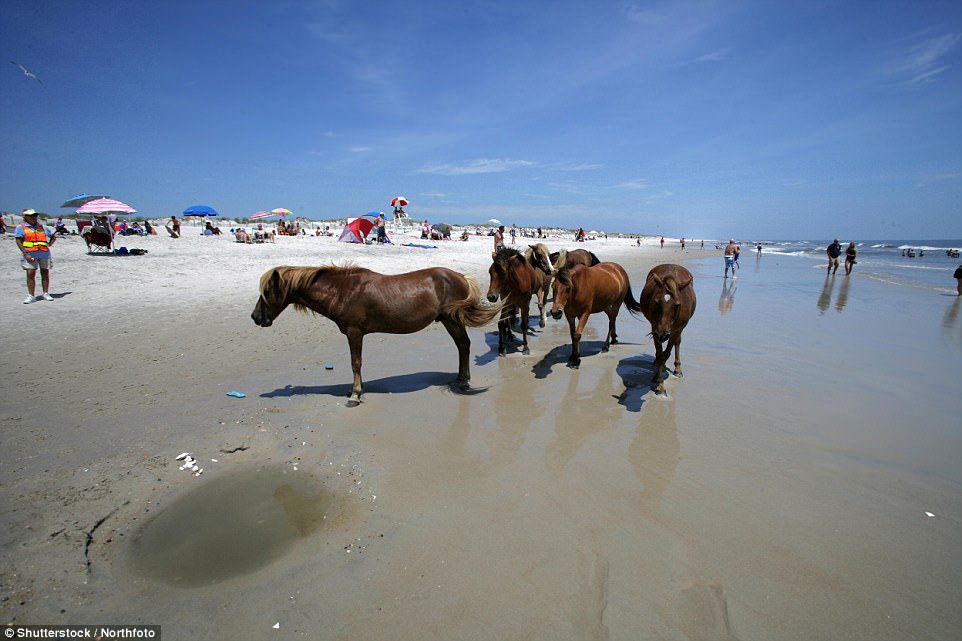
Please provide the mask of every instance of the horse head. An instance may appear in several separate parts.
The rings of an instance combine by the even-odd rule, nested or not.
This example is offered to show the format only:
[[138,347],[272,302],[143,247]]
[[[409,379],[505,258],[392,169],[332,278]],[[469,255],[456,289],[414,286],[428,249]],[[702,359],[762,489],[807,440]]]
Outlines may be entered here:
[[493,262],[489,268],[489,288],[486,297],[489,302],[494,303],[502,296],[506,281],[510,278],[512,270],[525,263],[524,257],[519,251],[509,248],[504,248],[492,253]]
[[262,276],[260,282],[260,295],[251,316],[255,324],[262,327],[270,327],[274,321],[286,307],[289,303],[288,298],[289,290],[284,285],[280,268],[273,268]]
[[557,321],[561,318],[565,304],[567,303],[572,293],[573,287],[573,282],[571,278],[571,270],[566,267],[559,270],[556,274],[552,289],[553,295],[553,303],[549,314]]
[[542,243],[531,245],[529,247],[525,252],[525,257],[533,267],[539,269],[549,277],[553,275],[554,271],[553,267],[547,247]]
[[[680,320],[682,328],[688,319],[680,319],[685,292],[692,282],[692,276],[687,271],[680,273],[671,266],[660,266],[653,269],[648,276],[648,281],[654,285],[654,289],[649,301],[651,308],[646,314],[652,325],[652,337],[662,343],[666,342],[670,337],[671,332],[676,328]],[[670,267],[670,269],[659,269],[663,267]]]

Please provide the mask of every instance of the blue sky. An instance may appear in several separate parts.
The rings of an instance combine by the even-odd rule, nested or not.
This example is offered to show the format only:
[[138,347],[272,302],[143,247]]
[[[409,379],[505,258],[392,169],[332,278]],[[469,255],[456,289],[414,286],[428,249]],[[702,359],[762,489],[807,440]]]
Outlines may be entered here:
[[64,199],[80,192],[104,192],[151,216],[170,216],[193,204],[209,204],[225,215],[241,216],[280,206],[319,220],[385,209],[394,195],[406,195],[414,218],[462,224],[497,218],[508,224],[561,226],[715,239],[962,238],[962,2],[592,2],[204,1],[179,2],[3,0],[0,6],[0,49],[40,78],[42,85],[5,61],[0,77],[0,207],[11,212],[30,206],[56,215]]

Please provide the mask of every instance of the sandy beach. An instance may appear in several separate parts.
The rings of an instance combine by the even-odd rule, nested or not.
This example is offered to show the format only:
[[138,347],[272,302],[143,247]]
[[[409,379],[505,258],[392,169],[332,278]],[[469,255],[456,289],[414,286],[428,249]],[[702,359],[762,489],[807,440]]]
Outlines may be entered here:
[[[470,331],[473,393],[456,395],[449,387],[457,368],[456,348],[440,325],[408,336],[369,335],[364,343],[364,403],[345,408],[352,380],[347,342],[331,321],[288,310],[268,329],[251,322],[260,274],[272,266],[353,262],[389,274],[440,264],[474,276],[486,290],[491,238],[429,243],[437,249],[400,246],[418,236],[396,236],[392,247],[348,245],[326,237],[280,237],[275,244],[245,245],[185,228],[184,237],[126,237],[117,244],[149,250],[145,256],[89,256],[80,238],[66,237],[54,244],[53,301],[22,305],[25,288],[11,234],[0,240],[9,261],[0,281],[3,314],[0,485],[0,612],[5,623],[161,624],[164,639],[773,639],[962,639],[962,429],[960,298],[944,293],[887,285],[859,275],[824,277],[824,267],[790,257],[742,255],[738,281],[723,280],[721,252],[615,238],[591,241],[586,248],[626,267],[636,299],[652,265],[683,262],[694,274],[699,307],[683,338],[684,378],[667,381],[668,396],[655,398],[648,385],[653,354],[648,325],[621,310],[618,345],[600,354],[607,321],[594,316],[583,339],[581,369],[568,369],[568,325],[551,319],[530,338],[531,354],[498,357],[495,326]],[[188,451],[205,471],[194,477],[175,457]],[[570,238],[551,238],[550,249],[575,248]]]

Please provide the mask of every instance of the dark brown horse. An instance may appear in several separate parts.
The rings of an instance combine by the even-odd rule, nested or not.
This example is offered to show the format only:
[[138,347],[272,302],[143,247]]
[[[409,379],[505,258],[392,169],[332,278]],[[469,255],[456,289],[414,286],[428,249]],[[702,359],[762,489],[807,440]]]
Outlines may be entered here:
[[458,381],[463,390],[470,380],[469,363],[470,340],[465,327],[481,327],[493,320],[500,312],[500,306],[482,306],[479,286],[473,279],[446,268],[433,268],[395,275],[384,275],[360,267],[298,267],[280,266],[267,271],[260,279],[260,296],[251,316],[256,325],[268,328],[289,304],[301,311],[309,310],[331,319],[348,338],[354,382],[348,406],[355,406],[361,401],[362,389],[361,370],[363,337],[370,333],[408,334],[422,330],[433,322],[440,321],[453,339],[458,349],[459,361]]
[[601,262],[594,253],[584,249],[569,250],[563,249],[558,252],[554,252],[550,254],[550,260],[555,271],[559,270],[565,267],[572,267],[577,264],[582,264],[586,266],[594,266]]
[[642,312],[641,308],[633,297],[627,273],[618,263],[602,262],[590,268],[582,264],[563,268],[557,272],[553,288],[553,304],[551,310],[552,317],[559,320],[564,313],[569,324],[572,346],[568,362],[568,367],[577,368],[580,364],[580,341],[590,314],[604,311],[609,317],[609,327],[602,351],[608,351],[610,344],[617,343],[616,318],[623,303],[632,314]]
[[680,354],[682,332],[694,313],[696,305],[696,299],[691,272],[681,266],[673,264],[663,264],[655,267],[649,272],[640,300],[643,314],[650,321],[656,353],[652,382],[656,384],[654,390],[657,395],[665,393],[663,377],[666,362],[674,346],[675,354],[673,374],[682,377]]
[[[520,308],[523,354],[530,354],[527,339],[530,300],[533,295],[538,295],[543,289],[546,278],[550,283],[551,267],[540,260],[530,259],[516,249],[503,248],[492,254],[493,262],[489,269],[489,288],[487,294],[488,301],[495,302],[500,298],[505,308],[498,323],[499,335],[498,353],[503,356],[506,352],[505,340],[510,331],[510,309],[514,307]],[[544,313],[544,301],[539,295],[538,304],[541,317],[540,326],[545,327]]]

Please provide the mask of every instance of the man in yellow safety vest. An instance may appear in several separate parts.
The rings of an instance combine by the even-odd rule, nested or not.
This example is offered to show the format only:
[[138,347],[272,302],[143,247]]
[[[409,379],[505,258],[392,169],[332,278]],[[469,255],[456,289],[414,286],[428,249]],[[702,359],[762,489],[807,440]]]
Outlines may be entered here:
[[[54,301],[53,297],[49,293],[49,273],[52,266],[52,259],[50,248],[55,241],[55,232],[48,227],[39,222],[38,215],[33,209],[25,209],[22,213],[22,222],[16,227],[14,235],[18,247],[22,253],[21,266],[26,272],[28,296],[23,300],[24,304],[32,303],[40,299],[47,301]],[[36,271],[40,269],[43,294],[35,297],[36,279]]]

